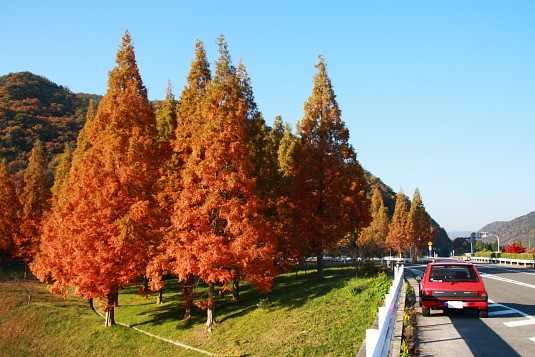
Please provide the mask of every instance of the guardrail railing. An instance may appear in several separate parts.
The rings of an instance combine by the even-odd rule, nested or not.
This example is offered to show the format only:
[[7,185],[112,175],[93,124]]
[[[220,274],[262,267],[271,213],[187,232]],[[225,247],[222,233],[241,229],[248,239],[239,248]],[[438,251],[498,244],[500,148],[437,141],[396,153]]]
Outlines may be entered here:
[[388,356],[393,334],[399,302],[404,276],[404,265],[396,265],[394,272],[394,280],[389,292],[385,297],[385,301],[383,306],[378,308],[378,322],[379,324],[378,329],[370,329],[366,330],[366,357]]
[[470,257],[470,261],[472,261],[494,263],[517,264],[515,265],[520,266],[520,264],[523,264],[525,268],[529,264],[535,267],[535,260],[520,259],[504,258],[479,257]]
[[[384,263],[386,262],[403,263],[409,263],[413,262],[413,258],[400,257],[390,256],[386,256],[378,259]],[[442,257],[418,257],[417,260],[418,263],[426,263],[435,261],[439,259],[445,259]]]

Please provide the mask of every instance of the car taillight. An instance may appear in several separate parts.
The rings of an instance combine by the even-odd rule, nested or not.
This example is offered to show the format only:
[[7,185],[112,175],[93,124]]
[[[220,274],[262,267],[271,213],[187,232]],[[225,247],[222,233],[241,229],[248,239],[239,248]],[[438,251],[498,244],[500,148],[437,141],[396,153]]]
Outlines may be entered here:
[[482,291],[484,292],[480,292],[479,296],[482,297],[487,297],[488,296],[486,291]]
[[422,290],[422,295],[425,296],[430,296],[432,295],[430,290]]

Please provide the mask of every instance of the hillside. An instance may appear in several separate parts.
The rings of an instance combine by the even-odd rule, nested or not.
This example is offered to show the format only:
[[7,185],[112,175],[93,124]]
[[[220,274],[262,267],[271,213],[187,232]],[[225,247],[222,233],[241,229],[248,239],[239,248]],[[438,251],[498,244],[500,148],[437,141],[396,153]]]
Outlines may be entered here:
[[[481,232],[486,232],[498,235],[500,238],[500,245],[507,245],[516,242],[521,242],[523,246],[528,247],[528,243],[529,241],[532,248],[535,247],[535,210],[533,212],[510,221],[499,221],[488,224],[479,230]],[[485,239],[488,241],[493,241],[496,237],[492,237]]]
[[44,77],[27,72],[11,73],[0,78],[0,158],[8,161],[11,173],[17,174],[27,166],[27,155],[31,150],[36,140],[40,140],[44,143],[51,160],[56,155],[62,152],[66,143],[74,145],[77,134],[85,122],[85,116],[90,99],[98,99],[98,96],[75,94],[65,87],[53,83]]

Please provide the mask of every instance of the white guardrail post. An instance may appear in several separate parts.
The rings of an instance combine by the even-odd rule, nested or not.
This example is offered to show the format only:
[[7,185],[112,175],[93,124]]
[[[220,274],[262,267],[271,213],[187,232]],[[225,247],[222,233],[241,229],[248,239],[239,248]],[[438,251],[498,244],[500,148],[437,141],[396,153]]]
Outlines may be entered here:
[[393,334],[400,294],[402,289],[404,270],[404,265],[396,265],[395,272],[394,281],[390,289],[390,293],[385,296],[385,301],[383,306],[378,308],[379,311],[378,316],[379,329],[366,329],[366,357],[371,357],[388,356],[391,342]]

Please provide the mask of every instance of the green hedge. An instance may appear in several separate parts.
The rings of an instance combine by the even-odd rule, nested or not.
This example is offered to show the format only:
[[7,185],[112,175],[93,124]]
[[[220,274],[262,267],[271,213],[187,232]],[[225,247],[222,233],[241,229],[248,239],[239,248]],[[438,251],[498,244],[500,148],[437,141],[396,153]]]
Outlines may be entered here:
[[494,258],[496,254],[492,252],[488,251],[480,251],[475,253],[475,257],[481,257],[490,258]]
[[488,251],[481,251],[474,253],[476,257],[497,258],[515,259],[534,260],[535,260],[535,254],[527,253],[522,253],[518,254],[514,253],[496,253]]
[[535,258],[535,254],[525,253],[516,254],[514,253],[502,253],[500,254],[501,258],[514,259],[521,259],[534,260]]

